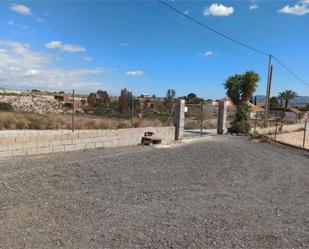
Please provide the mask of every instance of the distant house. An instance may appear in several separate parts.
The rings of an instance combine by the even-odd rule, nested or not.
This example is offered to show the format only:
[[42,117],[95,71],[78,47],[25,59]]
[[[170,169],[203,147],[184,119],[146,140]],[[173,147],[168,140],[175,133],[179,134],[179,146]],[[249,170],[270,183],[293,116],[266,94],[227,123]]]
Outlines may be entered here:
[[254,119],[258,117],[260,117],[265,113],[265,109],[258,105],[255,105],[251,103],[249,103],[250,108],[251,110],[250,114],[250,118]]
[[142,93],[141,96],[141,98],[151,98],[151,95],[147,93]]
[[291,107],[286,110],[285,109],[285,113],[284,120],[290,122],[296,122],[300,121],[302,112],[299,110],[295,108],[294,108]]
[[59,100],[57,101],[65,102],[69,101],[70,97],[68,94],[56,94],[58,95],[54,95],[54,99]]
[[[76,110],[80,110],[82,109],[82,105],[80,101],[75,101],[74,104],[74,109]],[[73,102],[66,102],[65,101],[64,106],[69,109],[73,109]]]

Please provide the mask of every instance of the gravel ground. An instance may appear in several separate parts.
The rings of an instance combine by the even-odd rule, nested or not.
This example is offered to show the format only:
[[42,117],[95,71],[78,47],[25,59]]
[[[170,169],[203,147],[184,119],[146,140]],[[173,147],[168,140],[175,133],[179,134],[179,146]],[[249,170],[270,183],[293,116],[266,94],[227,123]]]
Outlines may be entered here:
[[114,248],[118,249],[143,248],[262,248],[309,248],[309,153],[279,145],[261,144],[253,143],[242,137],[216,137],[205,138],[199,142],[167,148],[136,147],[108,150],[97,150],[31,157],[23,157],[0,161],[0,248],[27,248],[31,249],[60,248]]

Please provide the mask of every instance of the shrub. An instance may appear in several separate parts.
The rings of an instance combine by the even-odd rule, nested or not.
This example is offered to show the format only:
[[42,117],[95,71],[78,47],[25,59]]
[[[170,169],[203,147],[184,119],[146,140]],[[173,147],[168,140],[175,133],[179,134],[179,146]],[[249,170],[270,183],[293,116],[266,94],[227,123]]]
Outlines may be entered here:
[[247,104],[241,104],[238,106],[238,110],[235,116],[235,120],[233,122],[232,129],[230,130],[231,132],[238,133],[249,134],[250,128],[250,122],[249,124],[250,118],[250,106]]
[[6,112],[11,111],[15,110],[14,109],[12,105],[8,103],[2,102],[0,102],[0,111],[8,111]]

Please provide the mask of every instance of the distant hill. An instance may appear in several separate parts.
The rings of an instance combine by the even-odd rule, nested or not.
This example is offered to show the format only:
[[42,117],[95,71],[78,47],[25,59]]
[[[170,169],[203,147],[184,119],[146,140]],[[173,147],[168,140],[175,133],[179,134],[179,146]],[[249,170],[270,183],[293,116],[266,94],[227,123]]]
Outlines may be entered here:
[[[299,96],[297,97],[296,97],[289,102],[290,105],[302,105],[309,104],[309,96]],[[266,96],[264,95],[256,95],[257,101],[257,103],[265,103],[266,101]]]

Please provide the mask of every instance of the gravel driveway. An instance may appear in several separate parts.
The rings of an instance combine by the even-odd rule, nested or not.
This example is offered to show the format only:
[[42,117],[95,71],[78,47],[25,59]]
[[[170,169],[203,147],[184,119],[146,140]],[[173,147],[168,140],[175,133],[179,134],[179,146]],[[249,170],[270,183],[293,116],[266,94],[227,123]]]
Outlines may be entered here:
[[279,145],[259,144],[253,143],[242,137],[217,136],[204,139],[199,142],[168,148],[136,147],[108,150],[98,150],[32,157],[22,157],[0,161],[0,248],[22,248],[37,249],[74,248],[78,249],[101,248],[129,249],[134,248],[229,248],[276,248],[309,248],[309,153]]

